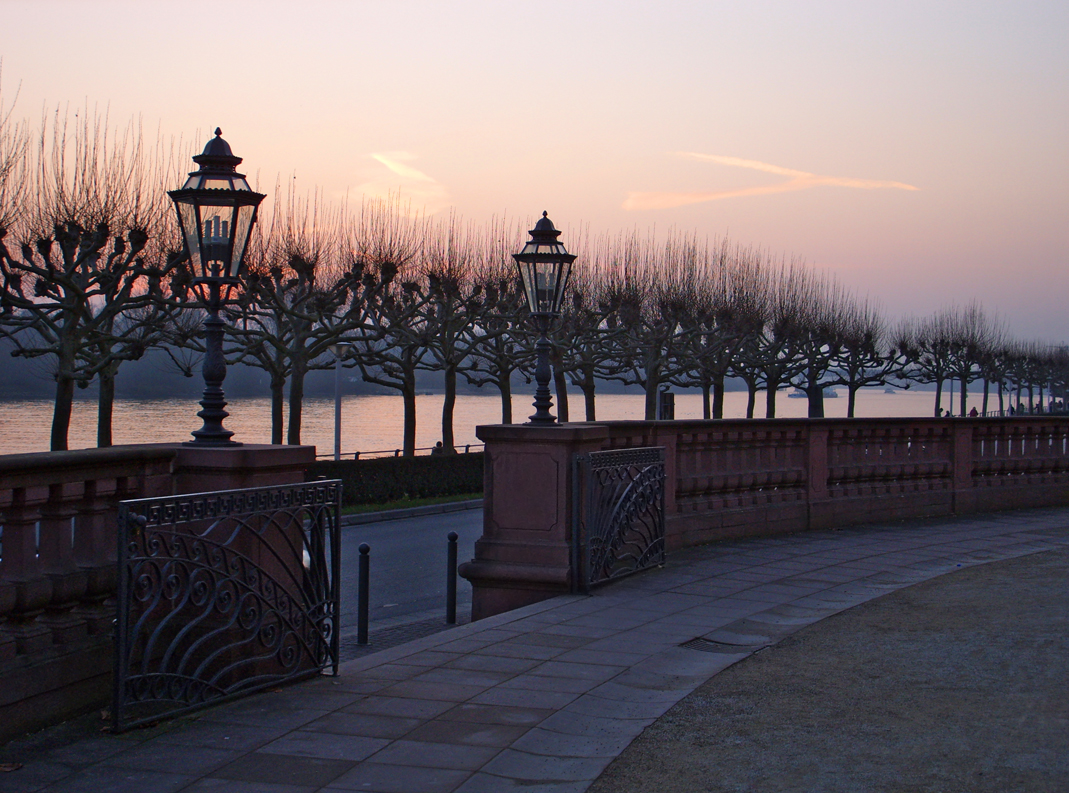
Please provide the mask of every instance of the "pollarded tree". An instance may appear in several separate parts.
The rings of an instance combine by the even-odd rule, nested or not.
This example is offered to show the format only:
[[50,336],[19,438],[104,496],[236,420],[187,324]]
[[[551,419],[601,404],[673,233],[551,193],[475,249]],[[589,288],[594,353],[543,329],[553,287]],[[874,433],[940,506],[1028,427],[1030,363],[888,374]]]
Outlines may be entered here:
[[467,382],[478,387],[491,385],[497,388],[500,396],[502,423],[512,424],[512,377],[533,354],[533,349],[527,341],[523,327],[526,320],[526,305],[524,292],[517,276],[511,253],[520,248],[524,226],[519,226],[511,233],[489,234],[480,250],[473,277],[482,290],[483,300],[477,321],[469,328],[470,340],[469,355],[460,370]]
[[706,271],[699,276],[696,302],[689,318],[695,324],[680,351],[681,367],[672,382],[682,387],[698,387],[702,390],[703,418],[723,419],[726,378],[730,375],[734,363],[747,343],[758,334],[765,321],[764,276],[760,254],[736,247],[732,249],[725,240],[709,259]]
[[694,323],[689,317],[697,298],[699,272],[703,269],[703,251],[692,239],[672,237],[659,249],[651,238],[644,240],[631,236],[621,239],[614,250],[615,265],[608,268],[606,300],[616,308],[607,321],[613,354],[622,371],[618,374],[606,374],[607,378],[642,387],[645,393],[645,419],[656,419],[658,391],[678,372],[679,353]]
[[[761,387],[766,389],[766,418],[776,418],[776,399],[779,389],[785,386],[802,371],[802,362],[798,355],[797,344],[802,334],[803,311],[809,296],[809,287],[805,273],[796,265],[781,268],[769,280],[765,303],[764,324],[761,330],[743,345],[733,366],[733,372],[744,379],[750,388],[752,402],[755,389]],[[752,416],[752,403],[748,408],[748,417]]]
[[950,377],[953,370],[953,344],[952,340],[953,318],[952,311],[945,309],[929,317],[919,320],[912,318],[904,320],[897,329],[895,335],[895,347],[902,352],[904,360],[903,375],[905,379],[920,383],[935,383],[936,391],[933,413],[936,417],[940,415],[943,383]]
[[621,346],[615,335],[623,332],[618,322],[613,328],[609,328],[609,319],[617,308],[606,287],[605,272],[600,268],[596,253],[584,266],[573,272],[560,323],[553,335],[558,370],[583,392],[585,421],[596,421],[596,380],[622,374],[623,368],[613,352]]
[[844,335],[853,306],[853,298],[844,292],[836,282],[810,274],[804,280],[807,293],[800,306],[800,321],[797,325],[793,345],[799,364],[799,370],[792,383],[807,394],[809,418],[824,418],[824,389],[841,382],[836,370],[843,350]]
[[[27,196],[15,229],[0,229],[0,333],[14,341],[16,356],[49,359],[57,387],[50,446],[54,450],[66,449],[75,385],[86,384],[102,373],[112,379],[120,361],[139,356],[147,339],[123,338],[133,323],[146,322],[161,285],[177,259],[167,256],[159,241],[170,237],[161,157],[148,158],[139,132],[132,125],[117,141],[109,137],[105,119],[87,115],[68,137],[68,120],[58,116],[43,128],[25,189]],[[110,443],[110,403],[106,387],[97,437]]]
[[457,392],[457,377],[478,344],[479,335],[476,328],[486,310],[486,297],[483,285],[477,277],[477,270],[483,255],[480,249],[490,244],[490,240],[500,236],[495,223],[490,224],[487,238],[481,238],[475,228],[462,222],[456,215],[451,214],[446,220],[433,224],[426,230],[421,256],[427,292],[420,321],[426,329],[430,345],[430,358],[426,366],[443,372],[444,394],[441,426],[443,446],[447,454],[455,451],[453,418]]
[[838,378],[837,383],[846,387],[848,391],[847,417],[855,417],[856,395],[860,388],[887,384],[900,376],[904,362],[899,349],[889,345],[885,322],[878,308],[866,299],[854,302],[844,319],[840,337],[840,350],[836,367]]
[[[276,211],[260,253],[251,264],[244,297],[239,304],[240,314],[228,331],[245,351],[245,360],[269,372],[272,378],[273,437],[277,437],[280,421],[279,385],[282,378],[289,377],[289,423],[286,440],[290,444],[300,444],[305,377],[310,370],[330,368],[336,364],[330,348],[337,343],[353,344],[372,332],[370,314],[380,291],[385,289],[394,271],[392,265],[375,262],[347,246],[347,220],[340,210],[319,211],[318,202],[303,202],[291,196],[285,209]],[[380,206],[365,206],[363,216],[380,211]]]
[[1000,345],[1005,332],[997,317],[989,317],[979,303],[973,302],[960,309],[953,307],[950,337],[951,341],[951,376],[960,381],[960,415],[965,416],[967,409],[968,384],[977,380],[984,380],[985,404],[988,386],[984,373],[984,358]]

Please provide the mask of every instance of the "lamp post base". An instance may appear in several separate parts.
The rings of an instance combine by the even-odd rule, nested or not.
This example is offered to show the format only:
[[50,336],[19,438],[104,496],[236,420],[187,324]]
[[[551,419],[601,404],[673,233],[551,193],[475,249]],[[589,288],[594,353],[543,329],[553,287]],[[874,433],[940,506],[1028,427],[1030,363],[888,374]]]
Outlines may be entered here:
[[211,283],[207,302],[208,316],[204,321],[205,335],[205,356],[202,370],[205,386],[200,404],[203,409],[196,414],[204,421],[202,427],[191,433],[195,439],[184,444],[192,446],[238,446],[242,444],[231,440],[233,432],[223,427],[223,420],[230,415],[225,409],[227,403],[222,387],[226,374],[226,366],[222,348],[224,329],[224,323],[219,314],[222,303],[219,283]]
[[535,345],[536,355],[535,379],[537,384],[533,404],[536,409],[536,413],[529,417],[529,424],[537,426],[548,426],[557,424],[557,419],[551,412],[553,402],[549,386],[551,376],[550,353],[553,347],[547,336],[550,327],[551,317],[543,314],[535,314],[532,318],[539,333],[539,338]]

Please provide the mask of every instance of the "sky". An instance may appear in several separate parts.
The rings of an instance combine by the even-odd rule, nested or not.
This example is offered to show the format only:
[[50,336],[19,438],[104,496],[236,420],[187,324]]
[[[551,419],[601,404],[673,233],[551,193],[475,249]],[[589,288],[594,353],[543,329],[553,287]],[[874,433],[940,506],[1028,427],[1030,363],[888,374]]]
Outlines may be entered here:
[[146,132],[203,144],[217,125],[263,190],[280,180],[339,201],[396,191],[426,212],[456,211],[466,219],[533,218],[546,210],[568,239],[635,229],[725,237],[836,275],[844,285],[877,301],[892,319],[978,299],[1022,338],[1069,342],[1069,2],[982,2],[678,1],[411,2],[403,0],[353,2],[2,0],[3,97],[32,122],[57,105],[104,109],[117,126],[139,117]]

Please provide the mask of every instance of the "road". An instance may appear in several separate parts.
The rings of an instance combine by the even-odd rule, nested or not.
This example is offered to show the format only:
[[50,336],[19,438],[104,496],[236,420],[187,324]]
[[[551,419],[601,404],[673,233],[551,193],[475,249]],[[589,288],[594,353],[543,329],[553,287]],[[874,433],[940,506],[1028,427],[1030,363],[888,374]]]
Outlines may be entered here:
[[[458,563],[472,559],[475,541],[482,533],[482,508],[346,527],[342,531],[342,635],[355,632],[357,623],[357,593],[359,545],[366,542],[370,547],[370,622],[372,630],[383,624],[394,624],[427,617],[429,612],[445,615],[447,534],[452,530],[458,533]],[[458,616],[470,613],[471,585],[461,577],[458,581]]]

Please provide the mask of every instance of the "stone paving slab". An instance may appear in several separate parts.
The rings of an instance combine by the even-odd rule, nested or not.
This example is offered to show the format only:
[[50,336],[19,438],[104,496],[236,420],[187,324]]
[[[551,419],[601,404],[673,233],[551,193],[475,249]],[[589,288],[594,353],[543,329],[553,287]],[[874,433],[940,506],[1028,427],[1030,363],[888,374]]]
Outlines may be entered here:
[[[370,792],[582,791],[647,726],[719,671],[807,625],[884,594],[956,569],[1069,545],[1069,509],[1047,509],[947,520],[918,521],[723,543],[675,552],[666,568],[641,574],[584,596],[564,596],[422,638],[345,663],[339,678],[324,677],[121,736],[95,735],[35,753],[23,770],[0,776],[0,789],[16,791],[137,790],[143,792],[180,790],[271,791],[357,790]],[[16,759],[17,743],[0,750],[0,760]]]

